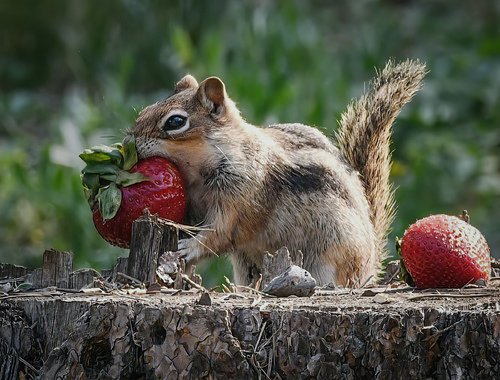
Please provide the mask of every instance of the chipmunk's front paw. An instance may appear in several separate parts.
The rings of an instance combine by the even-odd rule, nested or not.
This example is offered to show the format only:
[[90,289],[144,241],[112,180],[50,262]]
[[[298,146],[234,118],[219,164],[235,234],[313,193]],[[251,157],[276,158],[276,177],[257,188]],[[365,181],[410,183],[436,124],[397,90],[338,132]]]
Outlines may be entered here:
[[177,252],[181,255],[179,256],[184,259],[187,263],[196,262],[201,255],[200,250],[200,244],[193,238],[189,238],[185,239],[180,239],[178,242],[178,248]]

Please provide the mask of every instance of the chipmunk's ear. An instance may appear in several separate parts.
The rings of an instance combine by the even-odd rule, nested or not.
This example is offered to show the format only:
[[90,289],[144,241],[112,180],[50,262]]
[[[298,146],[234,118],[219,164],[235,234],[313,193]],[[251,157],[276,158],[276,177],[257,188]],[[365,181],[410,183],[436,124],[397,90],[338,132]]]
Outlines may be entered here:
[[223,110],[226,102],[227,96],[224,83],[220,79],[216,77],[209,77],[203,81],[200,85],[198,89],[197,94],[199,100],[205,107],[209,109],[211,113],[215,113],[220,114]]
[[197,88],[198,84],[195,78],[189,74],[185,76],[176,84],[175,90],[175,94],[185,90],[189,88]]

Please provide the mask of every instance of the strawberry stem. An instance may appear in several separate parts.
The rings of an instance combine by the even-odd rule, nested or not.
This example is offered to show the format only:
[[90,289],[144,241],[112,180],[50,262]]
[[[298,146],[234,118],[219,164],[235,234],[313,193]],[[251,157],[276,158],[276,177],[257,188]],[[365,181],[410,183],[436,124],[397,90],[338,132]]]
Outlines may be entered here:
[[467,210],[464,210],[463,209],[461,217],[460,215],[459,218],[460,219],[469,224],[470,224],[470,217]]
[[110,146],[103,145],[99,145],[90,149],[86,149],[78,156],[87,164],[82,171],[82,184],[84,188],[84,192],[91,209],[98,205],[101,215],[104,220],[109,220],[113,218],[120,208],[122,197],[120,187],[126,187],[141,182],[149,180],[149,177],[137,172],[131,173],[130,170],[137,163],[138,158],[135,146],[135,140],[133,135],[127,135],[124,139],[122,143],[117,143]]

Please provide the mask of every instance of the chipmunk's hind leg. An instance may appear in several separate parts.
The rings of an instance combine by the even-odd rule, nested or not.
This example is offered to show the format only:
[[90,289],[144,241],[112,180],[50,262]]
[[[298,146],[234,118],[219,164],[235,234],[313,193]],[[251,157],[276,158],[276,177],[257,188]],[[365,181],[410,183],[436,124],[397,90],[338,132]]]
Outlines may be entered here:
[[245,254],[238,253],[230,254],[230,258],[233,268],[234,283],[237,285],[254,286],[260,278],[261,272],[261,266]]

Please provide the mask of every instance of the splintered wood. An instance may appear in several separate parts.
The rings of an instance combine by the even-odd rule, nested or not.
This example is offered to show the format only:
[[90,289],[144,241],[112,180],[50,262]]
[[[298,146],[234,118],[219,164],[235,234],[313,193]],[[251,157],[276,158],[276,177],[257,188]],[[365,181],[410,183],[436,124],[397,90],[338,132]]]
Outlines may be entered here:
[[177,251],[177,243],[178,229],[170,224],[164,223],[156,215],[152,216],[147,212],[134,222],[128,262],[127,275],[140,281],[151,285],[156,283],[156,270],[158,266],[158,261],[160,256],[169,251]]

